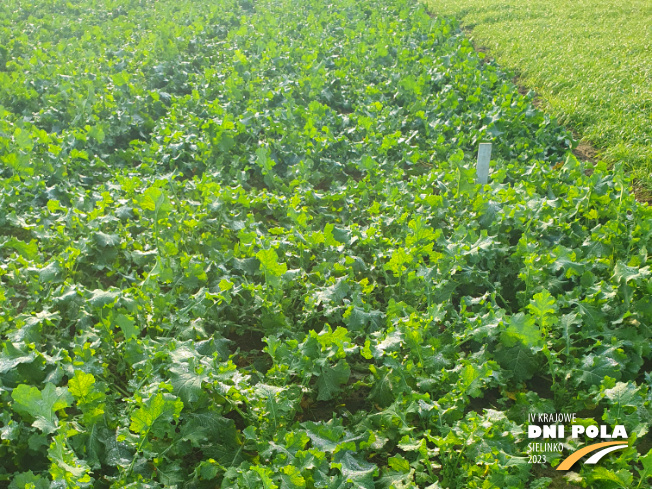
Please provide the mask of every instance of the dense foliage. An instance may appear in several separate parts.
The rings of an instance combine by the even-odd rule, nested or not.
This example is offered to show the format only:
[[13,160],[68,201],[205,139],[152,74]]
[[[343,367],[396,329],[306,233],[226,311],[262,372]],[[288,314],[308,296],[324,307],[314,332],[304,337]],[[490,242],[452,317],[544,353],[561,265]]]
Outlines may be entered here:
[[[424,8],[409,0],[137,1],[8,1],[0,5],[0,258],[0,477],[14,488],[152,487],[329,488],[542,488],[557,483],[527,462],[525,428],[528,413],[570,411],[588,419],[626,425],[632,447],[574,475],[574,483],[584,487],[646,487],[652,472],[652,455],[644,439],[652,418],[650,325],[652,306],[648,250],[652,233],[652,211],[636,203],[621,172],[588,171],[568,153],[570,136],[531,105],[493,64],[483,62],[452,20],[428,17]],[[490,185],[475,185],[473,157],[479,141],[495,143]]]

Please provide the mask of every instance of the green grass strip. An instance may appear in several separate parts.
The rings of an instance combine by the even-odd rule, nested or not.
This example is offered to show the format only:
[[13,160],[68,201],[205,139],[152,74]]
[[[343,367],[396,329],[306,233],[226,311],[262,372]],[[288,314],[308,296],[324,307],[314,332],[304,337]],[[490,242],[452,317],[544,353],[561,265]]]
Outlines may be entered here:
[[584,142],[594,145],[599,151],[599,156],[611,164],[623,162],[634,178],[648,190],[652,187],[652,75],[650,59],[652,4],[644,0],[621,1],[613,0],[582,0],[571,2],[556,0],[535,0],[524,2],[513,0],[426,0],[432,11],[441,15],[454,15],[470,30],[478,46],[488,47],[501,65],[516,72],[524,85],[535,90],[548,111],[579,134]]

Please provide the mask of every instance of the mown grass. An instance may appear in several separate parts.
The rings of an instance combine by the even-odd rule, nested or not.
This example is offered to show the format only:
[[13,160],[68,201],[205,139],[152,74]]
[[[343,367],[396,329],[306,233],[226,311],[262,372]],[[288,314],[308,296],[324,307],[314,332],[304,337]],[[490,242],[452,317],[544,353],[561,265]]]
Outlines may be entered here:
[[522,85],[535,90],[544,108],[575,132],[582,140],[598,149],[598,157],[612,164],[622,162],[648,197],[652,188],[652,63],[650,59],[652,41],[652,3],[647,0],[577,0],[573,2],[556,0],[424,0],[436,15],[455,15],[464,27],[469,29],[476,45],[486,47],[502,66],[517,74]]

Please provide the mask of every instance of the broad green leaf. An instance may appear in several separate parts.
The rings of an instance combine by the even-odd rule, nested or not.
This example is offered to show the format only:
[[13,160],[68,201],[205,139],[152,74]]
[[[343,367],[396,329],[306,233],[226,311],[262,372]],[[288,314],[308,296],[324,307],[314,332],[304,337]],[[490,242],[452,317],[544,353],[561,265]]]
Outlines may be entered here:
[[88,300],[91,305],[99,308],[115,302],[120,296],[120,290],[101,290],[97,289],[92,291],[91,295]]
[[577,307],[582,317],[583,323],[590,327],[594,328],[602,326],[605,322],[606,315],[598,308],[586,302],[578,302]]
[[307,422],[304,424],[306,431],[306,433],[310,439],[313,447],[324,452],[332,452],[336,450],[340,442],[345,435],[345,430],[340,421],[336,419],[328,422]]
[[29,271],[37,273],[39,277],[40,281],[46,283],[54,281],[60,274],[62,270],[57,262],[55,261],[42,268],[28,268]]
[[202,449],[204,456],[212,458],[225,467],[237,466],[245,459],[242,450],[242,446],[238,438],[238,432],[233,421],[215,412],[192,412],[184,413],[183,420],[180,427],[180,435],[184,441],[190,442],[193,447]]
[[493,372],[490,366],[486,363],[477,366],[470,364],[466,364],[461,370],[459,383],[461,390],[470,396],[476,398],[482,396],[482,389],[487,379]]
[[157,471],[158,478],[165,487],[173,487],[178,486],[185,482],[185,472],[181,461],[170,460],[168,463],[158,468]]
[[208,375],[205,373],[197,374],[194,368],[194,358],[189,361],[182,363],[178,363],[170,367],[170,380],[173,386],[175,394],[179,395],[185,406],[198,401],[202,393],[202,381],[208,381]]
[[352,331],[356,331],[369,328],[367,331],[374,331],[379,329],[383,323],[384,317],[383,311],[375,310],[366,311],[362,308],[357,306],[350,306],[344,314],[343,319],[348,329]]
[[68,381],[68,389],[72,396],[79,401],[84,401],[91,393],[96,380],[92,374],[77,370],[73,378]]
[[222,279],[219,283],[218,285],[221,291],[226,291],[231,290],[234,286],[233,282],[230,281],[226,279]]
[[542,334],[533,317],[520,312],[509,318],[508,327],[507,325],[506,333],[510,339],[517,339],[527,346],[531,347],[531,348],[543,346],[544,339]]
[[271,171],[275,164],[274,160],[269,157],[269,151],[265,148],[258,148],[256,151],[256,162],[262,170],[263,175],[265,175]]
[[341,386],[347,383],[351,372],[349,365],[345,360],[340,360],[334,367],[326,366],[321,369],[321,373],[317,381],[316,386],[318,393],[317,399],[321,401],[330,400],[341,390]]
[[281,467],[281,477],[287,488],[293,488],[302,489],[306,487],[306,479],[301,475],[301,471],[297,467],[290,465]]
[[33,143],[28,130],[17,127],[14,132],[13,137],[14,141],[18,148],[23,150],[30,151],[33,147]]
[[140,333],[139,328],[135,325],[135,321],[129,317],[122,314],[120,314],[115,318],[115,322],[119,327],[123,333],[125,340],[132,338],[138,337]]
[[360,489],[375,489],[374,476],[378,475],[378,470],[376,465],[357,458],[349,451],[345,451],[343,457],[341,457],[337,463],[333,463],[332,466],[339,469],[343,476],[346,482],[351,483],[353,488]]
[[496,351],[495,357],[498,362],[512,377],[516,382],[522,382],[531,379],[537,371],[540,365],[531,349],[522,343],[519,343],[514,346],[509,348],[503,348]]
[[350,291],[350,286],[347,281],[346,277],[341,277],[336,280],[334,284],[330,285],[318,290],[315,294],[315,304],[318,305],[322,303],[327,303],[340,304]]
[[266,274],[279,277],[283,275],[287,270],[287,266],[283,263],[279,263],[276,251],[272,249],[265,249],[256,253],[256,257],[260,262],[260,269]]
[[182,401],[168,394],[162,394],[160,393],[153,396],[141,407],[134,411],[131,415],[131,419],[130,430],[141,435],[146,435],[151,432],[156,436],[162,436],[172,428],[171,423],[179,418],[180,413],[184,407]]
[[397,276],[401,276],[406,269],[405,265],[411,263],[413,259],[412,255],[407,251],[403,248],[399,248],[399,249],[393,252],[389,261],[386,267],[393,272]]
[[208,459],[210,460],[203,461],[199,464],[198,469],[201,479],[206,480],[211,480],[217,477],[217,476],[222,470],[218,463],[212,459]]
[[630,405],[637,404],[638,397],[637,394],[640,389],[631,382],[618,382],[613,388],[604,390],[604,394],[605,398],[609,399],[612,403],[622,407]]
[[632,280],[649,277],[650,273],[649,267],[644,267],[640,268],[631,266],[627,266],[624,262],[618,261],[614,268],[614,273],[613,277],[619,281],[626,283]]
[[346,228],[342,228],[337,226],[333,226],[331,233],[334,240],[338,242],[346,245],[350,245],[352,241],[350,229]]
[[646,403],[644,391],[633,382],[618,382],[614,383],[612,377],[607,385],[613,385],[613,387],[603,390],[602,394],[609,402],[609,407],[605,412],[602,419],[605,423],[612,425],[619,424],[624,424],[629,435],[636,434],[637,438],[645,436],[649,430],[652,418],[652,412]]
[[48,456],[50,460],[56,468],[52,472],[53,480],[66,480],[71,476],[75,478],[79,483],[90,482],[90,477],[88,474],[90,467],[82,460],[78,459],[73,451],[66,446],[66,438],[61,434],[55,437],[48,451]]
[[252,470],[257,473],[260,478],[262,485],[262,489],[278,489],[278,485],[274,484],[272,477],[275,473],[269,468],[261,466],[253,466]]
[[536,318],[537,322],[541,328],[547,328],[557,323],[557,319],[555,316],[556,311],[557,311],[555,299],[551,296],[549,292],[544,290],[544,291],[534,295],[527,307],[533,316]]
[[3,244],[5,247],[12,248],[25,258],[31,260],[35,259],[38,254],[38,247],[37,240],[33,239],[28,243],[25,242],[12,237]]
[[34,351],[25,352],[25,345],[15,344],[9,341],[5,341],[3,344],[3,349],[0,355],[0,374],[3,374],[12,370],[20,364],[33,362],[37,356]]
[[616,484],[616,487],[624,489],[632,489],[633,476],[631,472],[625,469],[615,470],[608,469],[599,465],[593,469],[590,474],[590,480],[595,481],[608,481]]
[[115,234],[108,234],[101,232],[96,232],[93,236],[97,244],[101,247],[105,248],[110,247],[114,247],[120,244],[120,239],[119,235]]
[[247,274],[252,275],[259,271],[261,268],[259,260],[255,257],[248,258],[240,259],[234,258],[232,260],[234,268],[243,272]]
[[642,464],[643,468],[642,470],[637,468],[642,484],[646,484],[648,479],[652,478],[652,450],[651,448],[645,456],[639,456],[638,461]]
[[18,385],[12,392],[12,398],[15,400],[14,409],[19,412],[28,414],[36,420],[31,424],[47,434],[52,433],[58,429],[58,419],[56,415],[56,411],[70,406],[73,399],[66,387],[55,387],[52,383],[47,383],[43,391],[39,391],[36,387],[23,384]]
[[157,187],[149,187],[143,194],[138,201],[141,208],[159,213],[170,212],[173,208],[163,190]]
[[587,385],[599,385],[603,380],[605,376],[616,378],[620,378],[620,365],[612,358],[608,356],[590,354],[585,356],[578,370],[580,375],[578,380]]
[[16,475],[15,475],[9,484],[8,489],[50,489],[50,482],[45,478],[40,475],[36,475],[30,470]]
[[105,134],[102,127],[100,125],[97,125],[93,126],[87,126],[85,127],[88,132],[88,135],[94,138],[99,144],[103,143],[105,138]]
[[400,472],[406,473],[410,471],[410,466],[409,461],[404,458],[399,454],[393,457],[389,457],[388,462],[388,466],[393,470]]

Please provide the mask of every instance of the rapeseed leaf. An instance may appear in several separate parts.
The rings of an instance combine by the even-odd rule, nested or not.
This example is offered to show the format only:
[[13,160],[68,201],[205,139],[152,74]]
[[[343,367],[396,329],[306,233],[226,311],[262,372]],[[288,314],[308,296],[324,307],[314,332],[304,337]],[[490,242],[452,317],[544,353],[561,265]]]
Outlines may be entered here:
[[57,387],[51,383],[47,383],[44,389],[40,390],[35,387],[22,384],[18,385],[13,391],[11,396],[14,401],[14,410],[22,414],[25,414],[33,418],[32,426],[40,429],[43,433],[48,434],[55,432],[59,427],[58,418],[55,412],[70,406],[73,399],[67,387]]

